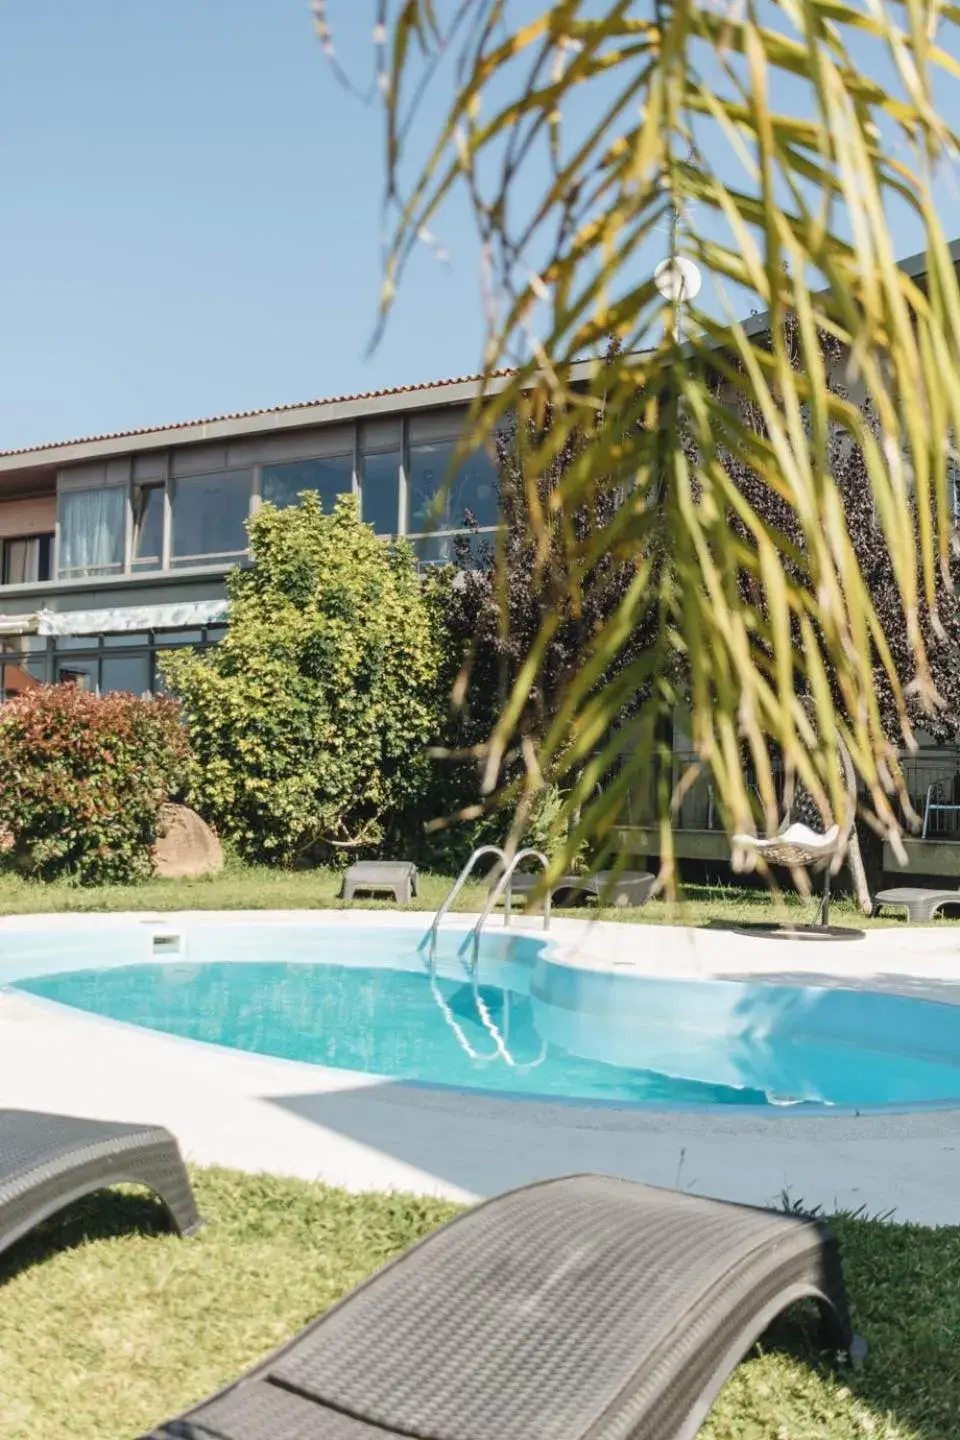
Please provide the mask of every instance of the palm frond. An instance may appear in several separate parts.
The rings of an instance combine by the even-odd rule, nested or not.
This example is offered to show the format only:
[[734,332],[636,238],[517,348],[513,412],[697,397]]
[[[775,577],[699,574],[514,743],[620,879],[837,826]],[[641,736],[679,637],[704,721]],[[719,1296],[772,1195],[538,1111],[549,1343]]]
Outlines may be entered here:
[[[938,704],[930,659],[950,552],[952,521],[944,438],[960,434],[960,299],[954,260],[936,214],[935,179],[957,156],[957,138],[935,104],[937,76],[956,77],[958,8],[926,0],[888,4],[782,0],[723,7],[704,1],[556,0],[536,16],[503,0],[462,0],[445,30],[438,6],[410,0],[383,17],[390,30],[386,85],[388,192],[397,210],[382,302],[386,314],[418,236],[442,223],[444,202],[457,189],[467,193],[502,304],[487,341],[487,372],[509,363],[514,375],[474,407],[470,444],[490,439],[506,413],[521,406],[552,418],[524,458],[532,475],[543,474],[576,430],[594,422],[592,441],[566,470],[547,514],[530,513],[543,553],[559,554],[570,603],[604,547],[635,562],[636,579],[541,734],[524,739],[536,775],[571,777],[572,841],[610,842],[624,795],[661,774],[664,727],[680,695],[689,702],[697,762],[710,769],[720,811],[730,828],[775,822],[774,751],[828,812],[838,810],[837,741],[846,743],[882,832],[899,832],[897,744],[912,737],[912,706]],[[910,664],[895,660],[863,573],[832,464],[838,436],[859,450],[901,603]],[[557,621],[548,613],[489,743],[485,785],[496,792],[528,690]],[[456,55],[449,111],[439,127],[416,126],[403,101],[439,53]],[[600,535],[581,543],[565,520],[613,473],[626,498]],[[651,279],[658,260],[690,258],[706,275],[703,299],[666,300]],[[889,216],[908,212],[928,257],[923,277],[898,267]],[[626,635],[654,607],[659,637],[643,663],[608,677]],[[655,799],[669,869],[671,794]],[[619,720],[628,699],[639,718],[627,747]],[[895,701],[895,726],[878,701],[878,674]],[[767,502],[786,509],[788,524],[772,523]],[[761,804],[745,780],[749,763]]]

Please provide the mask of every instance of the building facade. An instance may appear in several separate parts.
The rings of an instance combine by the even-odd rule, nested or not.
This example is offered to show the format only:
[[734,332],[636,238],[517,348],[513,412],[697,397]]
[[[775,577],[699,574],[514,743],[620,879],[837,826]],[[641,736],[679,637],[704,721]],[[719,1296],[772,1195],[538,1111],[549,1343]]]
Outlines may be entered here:
[[92,690],[144,692],[158,687],[157,655],[171,646],[215,644],[225,630],[225,575],[248,558],[245,523],[264,501],[289,506],[305,491],[316,491],[327,510],[341,493],[355,494],[363,517],[383,536],[407,535],[423,563],[446,559],[468,515],[482,532],[496,528],[497,488],[493,461],[482,451],[453,467],[469,404],[477,393],[476,377],[45,446],[0,454],[0,695],[5,698],[41,683],[70,682]]
[[[42,683],[73,683],[92,690],[145,692],[159,689],[158,656],[172,647],[214,645],[226,630],[226,574],[247,560],[245,523],[265,500],[281,507],[295,502],[302,491],[316,491],[327,510],[341,493],[354,493],[363,517],[383,536],[407,535],[422,563],[447,559],[468,513],[481,532],[493,533],[498,514],[494,463],[482,451],[451,469],[479,378],[466,378],[0,453],[0,700]],[[960,752],[930,744],[905,761],[913,808],[924,817],[923,837],[908,842],[912,868],[926,874],[956,876],[960,864]],[[679,857],[725,863],[730,853],[704,776],[683,799],[675,848]],[[624,848],[643,856],[655,853],[658,838],[641,826],[621,832]],[[680,720],[674,740],[678,778],[690,746]],[[903,268],[919,268],[917,256]]]

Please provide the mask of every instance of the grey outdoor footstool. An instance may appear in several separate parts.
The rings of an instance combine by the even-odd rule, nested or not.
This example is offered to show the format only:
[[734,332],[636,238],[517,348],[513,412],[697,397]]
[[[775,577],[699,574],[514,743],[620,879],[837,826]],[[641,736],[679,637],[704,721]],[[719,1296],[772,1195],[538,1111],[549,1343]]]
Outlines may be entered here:
[[948,906],[960,907],[960,891],[955,890],[914,887],[899,887],[879,892],[873,899],[878,910],[886,906],[906,908],[908,920],[913,923],[926,923],[932,921],[941,909]]
[[357,891],[374,892],[390,892],[397,903],[408,903],[417,895],[418,875],[416,866],[411,862],[359,862],[350,866],[343,877],[342,898],[353,899]]
[[693,1440],[724,1381],[772,1321],[794,1302],[809,1297],[820,1305],[823,1350],[859,1359],[863,1348],[852,1332],[836,1243],[825,1226],[815,1220],[724,1203],[589,1174],[532,1185],[473,1208],[408,1250],[233,1385],[150,1433],[149,1440],[516,1440]]
[[104,1122],[45,1113],[0,1109],[0,1252],[12,1245],[35,1226],[83,1196],[122,1183],[139,1184],[153,1191],[163,1204],[175,1229],[187,1236],[199,1228],[200,1221],[187,1174],[174,1137],[167,1130],[156,1126]]

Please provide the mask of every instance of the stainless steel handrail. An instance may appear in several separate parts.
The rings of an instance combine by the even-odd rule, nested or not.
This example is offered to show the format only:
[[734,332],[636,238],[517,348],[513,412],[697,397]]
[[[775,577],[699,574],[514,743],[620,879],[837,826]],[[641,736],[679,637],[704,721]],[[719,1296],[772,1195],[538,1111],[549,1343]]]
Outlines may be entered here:
[[[549,869],[549,859],[542,853],[535,849],[524,849],[517,852],[504,870],[497,883],[489,894],[485,905],[472,931],[473,939],[478,943],[482,928],[506,888],[519,864],[526,858],[536,858],[541,864],[545,872]],[[549,930],[551,901],[549,889],[545,895],[544,912],[544,930]],[[504,924],[509,925],[510,912],[508,907],[504,914]]]
[[424,938],[423,945],[429,940],[435,943],[439,925],[441,921],[472,872],[477,860],[488,854],[494,854],[498,856],[502,866],[507,864],[505,853],[501,847],[494,845],[485,845],[474,850],[438,909]]
[[[547,1052],[546,1041],[542,1042],[540,1052],[533,1061],[519,1062],[513,1057],[508,1047],[508,1037],[503,1036],[492,1018],[480,992],[478,973],[479,939],[480,929],[502,893],[506,882],[513,874],[519,862],[525,858],[536,857],[546,869],[549,862],[541,852],[530,849],[520,851],[508,865],[503,848],[493,845],[479,847],[472,853],[438,910],[419,948],[429,947],[428,966],[429,981],[434,998],[460,1044],[470,1058],[483,1062],[500,1057],[511,1067],[520,1070],[535,1068],[544,1062]],[[496,1047],[492,1055],[483,1055],[471,1045],[444,998],[437,982],[436,965],[436,944],[439,925],[479,859],[488,854],[496,854],[504,871],[491,892],[478,922],[472,933],[474,940],[474,956],[470,971],[471,986],[478,1017]],[[549,927],[550,897],[548,892],[545,905],[544,928]],[[505,1018],[509,1028],[509,998],[503,990]],[[509,924],[509,905],[504,916],[505,924]]]

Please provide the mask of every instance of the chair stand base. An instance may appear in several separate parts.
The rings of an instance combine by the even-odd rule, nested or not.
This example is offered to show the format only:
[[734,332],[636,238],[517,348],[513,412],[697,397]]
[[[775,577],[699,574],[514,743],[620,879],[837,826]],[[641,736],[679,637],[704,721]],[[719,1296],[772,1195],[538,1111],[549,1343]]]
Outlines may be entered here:
[[757,922],[739,924],[731,927],[735,933],[755,937],[762,936],[769,939],[807,941],[843,941],[865,939],[865,931],[856,928],[826,924],[803,924],[795,925]]

